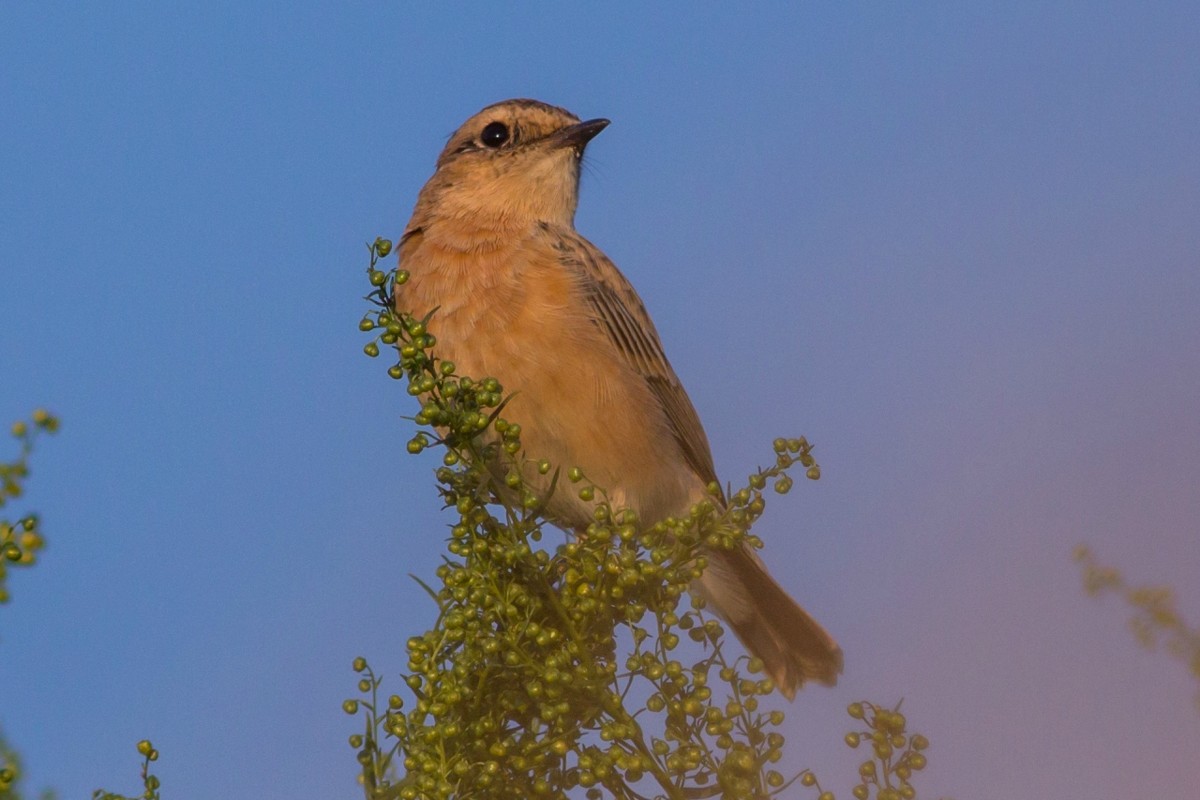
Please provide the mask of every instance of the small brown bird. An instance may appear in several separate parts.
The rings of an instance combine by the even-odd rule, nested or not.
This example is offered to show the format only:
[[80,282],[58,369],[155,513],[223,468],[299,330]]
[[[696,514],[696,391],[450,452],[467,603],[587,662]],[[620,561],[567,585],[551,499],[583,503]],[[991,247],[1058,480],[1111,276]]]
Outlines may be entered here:
[[[653,324],[634,288],[612,262],[574,229],[582,154],[588,142],[610,123],[603,118],[583,122],[565,109],[521,98],[489,106],[467,120],[449,140],[420,196],[398,249],[400,266],[411,274],[397,296],[397,306],[419,317],[436,308],[430,323],[438,356],[454,362],[462,375],[496,377],[513,396],[504,417],[521,425],[524,453],[563,468],[580,466],[595,485],[607,489],[612,508],[630,508],[646,523],[683,513],[707,496],[706,486],[717,479],[709,444],[696,411],[666,357]],[[772,579],[756,552],[747,548],[709,551],[709,565],[692,589],[716,608],[789,699],[807,679],[833,685],[842,668],[843,654],[831,636]],[[593,506],[570,491],[557,491],[545,507],[549,518],[568,529],[583,530],[592,520]],[[534,487],[548,488],[548,479],[532,471],[528,479]]]

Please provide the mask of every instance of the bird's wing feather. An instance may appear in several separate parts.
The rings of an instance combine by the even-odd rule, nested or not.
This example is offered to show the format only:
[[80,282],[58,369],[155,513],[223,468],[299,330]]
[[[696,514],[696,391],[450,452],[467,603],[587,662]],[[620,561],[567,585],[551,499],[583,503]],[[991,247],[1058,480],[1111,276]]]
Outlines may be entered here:
[[609,339],[624,359],[646,382],[658,401],[668,421],[673,435],[690,466],[705,483],[717,482],[717,478],[708,441],[695,408],[664,353],[658,334],[641,300],[628,280],[600,250],[578,234],[544,224],[543,233],[550,236],[561,263],[575,274],[593,315],[593,320]]

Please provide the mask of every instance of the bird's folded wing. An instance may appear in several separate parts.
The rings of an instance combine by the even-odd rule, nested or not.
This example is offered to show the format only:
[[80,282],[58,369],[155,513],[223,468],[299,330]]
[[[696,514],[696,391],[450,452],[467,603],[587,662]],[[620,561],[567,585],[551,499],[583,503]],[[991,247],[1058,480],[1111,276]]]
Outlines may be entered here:
[[705,483],[717,481],[710,446],[695,408],[664,353],[658,334],[640,298],[628,280],[600,250],[576,233],[547,225],[541,233],[553,238],[553,245],[563,266],[575,274],[593,314],[593,319],[608,337],[625,360],[646,382],[661,405],[673,434],[690,466]]

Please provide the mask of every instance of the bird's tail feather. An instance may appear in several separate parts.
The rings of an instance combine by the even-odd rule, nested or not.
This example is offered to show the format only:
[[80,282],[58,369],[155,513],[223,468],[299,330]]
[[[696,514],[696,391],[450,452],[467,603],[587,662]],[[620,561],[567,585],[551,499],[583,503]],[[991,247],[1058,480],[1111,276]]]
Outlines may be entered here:
[[763,661],[767,673],[790,701],[804,682],[812,680],[830,686],[834,685],[843,667],[843,652],[829,633],[793,600],[769,574],[760,558],[749,548],[742,547],[734,550],[707,550],[708,566],[693,589],[706,599],[729,624],[750,653]]

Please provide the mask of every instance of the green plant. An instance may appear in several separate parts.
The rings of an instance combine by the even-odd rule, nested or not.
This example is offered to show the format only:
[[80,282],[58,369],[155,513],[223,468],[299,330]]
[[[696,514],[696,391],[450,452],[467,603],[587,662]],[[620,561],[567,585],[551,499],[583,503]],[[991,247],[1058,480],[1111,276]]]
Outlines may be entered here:
[[[60,425],[58,419],[42,408],[33,413],[30,421],[18,421],[11,426],[11,434],[19,441],[19,454],[14,460],[0,463],[0,510],[23,495],[25,481],[29,475],[28,461],[37,437],[44,433],[55,433]],[[37,514],[28,513],[14,522],[0,516],[0,603],[7,603],[10,598],[7,585],[9,567],[28,567],[36,563],[38,552],[45,546]],[[19,756],[0,735],[0,800],[21,800],[22,794],[20,787],[22,772]],[[42,798],[49,798],[53,795],[48,791],[42,793]]]
[[[1082,566],[1085,591],[1092,596],[1113,593],[1120,595],[1134,612],[1130,625],[1139,643],[1151,651],[1162,645],[1167,653],[1185,663],[1191,676],[1200,683],[1200,628],[1193,628],[1185,621],[1177,609],[1175,594],[1169,586],[1130,586],[1117,569],[1100,565],[1088,547],[1080,545],[1075,548],[1074,558]],[[1200,710],[1200,689],[1194,699]]]
[[[0,736],[0,800],[20,800],[28,796],[22,790],[22,769],[20,757],[8,744],[1,733]],[[39,796],[40,800],[54,800],[54,793],[49,790],[43,790]]]
[[[11,434],[21,443],[18,458],[8,462],[0,462],[0,508],[21,497],[29,474],[28,460],[38,436],[45,433],[56,433],[60,425],[58,418],[43,409],[33,412],[30,422],[18,421],[11,426]],[[0,518],[0,603],[10,600],[5,582],[9,566],[28,567],[36,563],[38,553],[45,545],[37,515],[29,512],[14,523]],[[21,800],[20,782],[22,775],[20,758],[0,736],[0,800]],[[142,777],[145,790],[136,800],[159,800],[158,778],[149,773],[149,764],[159,756],[147,739],[137,745],[144,758]],[[94,800],[135,800],[98,789],[93,795]],[[54,795],[48,789],[40,795],[45,800],[50,800]]]
[[140,795],[132,796],[127,796],[100,789],[93,792],[93,800],[161,800],[159,789],[160,785],[159,779],[149,771],[151,763],[157,761],[159,753],[149,740],[142,740],[137,745],[137,750],[143,759],[140,773],[144,790]]
[[[776,796],[796,780],[821,791],[811,771],[781,772],[783,711],[762,707],[774,687],[755,660],[725,654],[723,625],[696,601],[684,601],[688,587],[706,566],[702,549],[760,544],[749,528],[765,511],[767,485],[782,495],[793,486],[788,471],[799,463],[814,480],[820,473],[805,439],[776,439],[773,466],[757,470],[725,504],[705,500],[685,515],[642,526],[629,510],[611,507],[604,492],[575,467],[538,462],[532,467],[552,478],[550,491],[572,491],[598,504],[585,535],[548,549],[542,508],[545,501],[522,480],[520,427],[504,418],[504,389],[494,377],[460,377],[453,364],[437,359],[429,318],[417,320],[397,309],[393,289],[407,280],[405,271],[377,269],[392,243],[379,238],[369,246],[372,309],[358,325],[375,336],[363,349],[372,358],[391,347],[398,358],[386,370],[421,401],[409,453],[440,447],[443,462],[435,475],[443,502],[456,513],[436,588],[423,584],[439,610],[434,627],[409,639],[407,686],[414,698],[409,708],[398,693],[382,699],[381,680],[362,657],[354,660],[360,697],[344,702],[346,713],[363,716],[363,731],[352,735],[367,798],[539,798],[579,792],[589,798],[758,798]],[[881,756],[880,791],[893,791],[889,778],[896,775],[901,798],[915,796],[906,780],[925,758],[915,751]],[[905,735],[902,715],[869,705],[868,727],[886,732],[876,755]]]
[[[29,513],[12,522],[5,518],[0,518],[0,603],[8,603],[10,596],[7,586],[8,568],[13,567],[28,567],[36,563],[38,553],[45,545],[37,514]],[[12,425],[11,432],[20,444],[19,455],[14,460],[0,463],[0,509],[6,508],[9,503],[21,497],[24,491],[24,483],[29,474],[28,460],[38,436],[45,433],[55,433],[59,427],[58,419],[42,408],[33,413],[31,422],[19,421]]]

